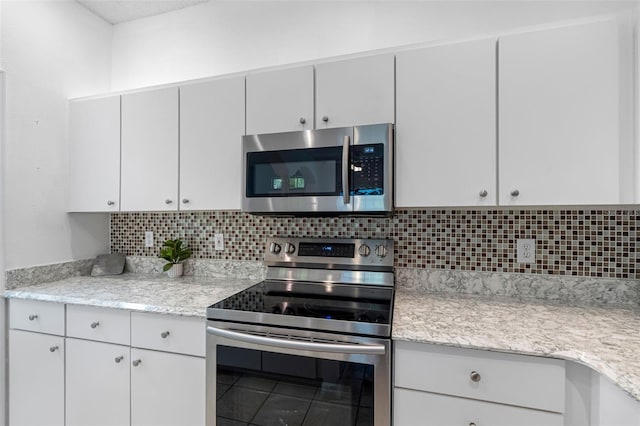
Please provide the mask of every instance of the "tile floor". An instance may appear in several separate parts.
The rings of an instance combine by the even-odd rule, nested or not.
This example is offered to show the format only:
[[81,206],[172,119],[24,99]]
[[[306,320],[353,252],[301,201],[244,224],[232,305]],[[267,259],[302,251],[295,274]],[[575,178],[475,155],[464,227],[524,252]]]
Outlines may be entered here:
[[257,373],[237,368],[219,367],[217,375],[217,426],[373,426],[373,370],[371,366],[352,364],[343,364],[338,376],[330,380],[316,379],[304,379],[288,376]]

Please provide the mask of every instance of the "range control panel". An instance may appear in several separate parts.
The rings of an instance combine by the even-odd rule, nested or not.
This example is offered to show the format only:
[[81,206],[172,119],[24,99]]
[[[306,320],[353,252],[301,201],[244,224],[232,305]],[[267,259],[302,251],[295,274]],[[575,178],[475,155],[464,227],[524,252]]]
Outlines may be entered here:
[[365,268],[371,266],[393,269],[394,260],[394,241],[389,239],[326,239],[304,238],[288,238],[275,237],[267,239],[265,254],[265,264],[284,266],[298,264],[304,264],[320,268],[328,265],[335,266]]

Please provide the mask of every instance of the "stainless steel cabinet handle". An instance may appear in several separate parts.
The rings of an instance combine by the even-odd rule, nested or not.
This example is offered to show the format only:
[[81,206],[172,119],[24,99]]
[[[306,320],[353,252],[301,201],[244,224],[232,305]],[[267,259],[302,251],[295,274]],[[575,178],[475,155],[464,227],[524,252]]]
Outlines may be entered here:
[[57,346],[53,346],[49,348],[50,352],[52,352],[52,353],[59,349],[59,346],[55,345]]
[[471,422],[470,424],[469,422],[469,426],[476,426],[476,423],[475,422]]
[[31,314],[33,315],[29,315],[28,319],[31,321],[33,321],[37,319],[38,317],[38,315],[36,314]]
[[133,366],[136,367],[141,363],[141,360],[139,359],[135,360],[132,363]]
[[161,337],[164,339],[165,339],[169,336],[170,332],[169,331],[165,331],[161,333]]
[[108,200],[107,203],[108,206],[112,206],[116,203],[114,201],[110,200]]
[[165,202],[165,204],[169,205],[172,204],[173,201],[170,199],[166,199]]
[[350,344],[321,343],[282,339],[248,334],[207,326],[207,333],[221,337],[243,342],[281,348],[306,350],[310,351],[323,352],[374,355],[384,355],[386,350],[384,345]]
[[516,189],[512,191],[511,191],[510,195],[513,197],[515,197],[519,196],[519,191],[520,190]]
[[306,123],[306,119],[304,117],[300,117],[299,122],[301,123],[299,124],[304,124]]
[[91,323],[90,327],[93,329],[97,328],[100,324],[100,323],[96,321],[96,322]]
[[185,204],[188,204],[189,203],[189,199],[185,198],[181,201]]
[[349,204],[350,200],[349,171],[349,153],[350,137],[345,135],[343,140],[342,163],[342,180],[343,200],[343,204]]
[[483,189],[483,190],[480,191],[479,196],[483,198],[487,197],[488,193],[488,191]]
[[470,375],[470,377],[471,381],[476,382],[480,382],[481,378],[481,376],[478,372],[474,371],[472,371]]
[[326,123],[329,121],[329,117],[325,115],[325,116],[322,117],[322,121]]
[[116,363],[120,363],[124,358],[123,356],[119,356],[114,359]]

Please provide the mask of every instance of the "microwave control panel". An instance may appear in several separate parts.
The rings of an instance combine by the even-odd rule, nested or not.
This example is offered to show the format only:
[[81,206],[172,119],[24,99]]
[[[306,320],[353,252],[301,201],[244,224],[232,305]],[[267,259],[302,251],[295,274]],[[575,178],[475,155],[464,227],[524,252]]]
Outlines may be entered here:
[[379,144],[355,145],[351,147],[352,195],[384,195],[384,144]]

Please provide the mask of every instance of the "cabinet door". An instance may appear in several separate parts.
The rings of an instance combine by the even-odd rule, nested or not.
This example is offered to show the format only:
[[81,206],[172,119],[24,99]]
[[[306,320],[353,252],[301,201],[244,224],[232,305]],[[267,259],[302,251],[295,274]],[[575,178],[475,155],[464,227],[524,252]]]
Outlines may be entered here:
[[203,426],[205,422],[205,358],[174,354],[131,348],[132,365],[131,374],[131,425],[165,426]]
[[178,87],[122,95],[122,131],[121,210],[126,211],[153,210],[176,210],[178,193]]
[[244,133],[244,77],[237,77],[184,86],[180,87],[180,210],[219,210],[240,209],[241,177],[241,138]]
[[451,426],[468,425],[517,426],[564,426],[564,421],[562,414],[524,408],[438,394],[417,391],[400,388],[394,388],[394,426]]
[[118,211],[120,204],[120,95],[98,99],[71,101],[69,105],[69,173],[68,177],[69,185],[69,202],[68,207],[70,212],[97,212]]
[[125,426],[129,424],[130,410],[130,378],[129,347],[119,345],[68,338],[66,344],[66,426],[113,426],[120,425]]
[[313,129],[314,74],[313,65],[301,67],[246,75],[246,131],[247,135],[267,133],[273,133],[300,130]]
[[394,64],[394,56],[389,54],[318,64],[316,68],[316,128],[338,127],[358,125],[394,122],[394,85],[395,81]]
[[396,151],[397,207],[496,205],[496,39],[486,39],[401,52],[396,57],[397,86]]
[[617,26],[614,22],[605,21],[506,36],[499,39],[499,203],[505,205],[596,204],[614,204],[620,201],[619,179],[618,48]]
[[64,337],[14,330],[9,330],[9,424],[15,426],[45,426],[64,426]]

